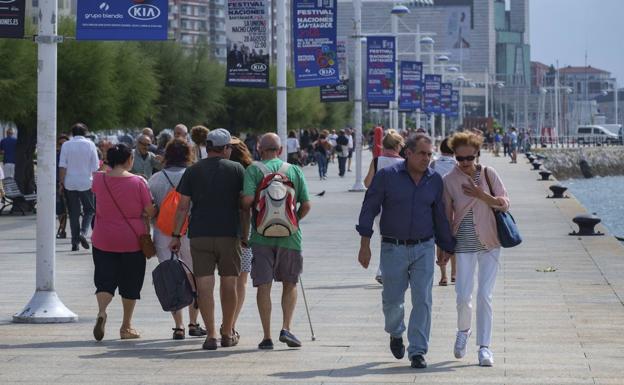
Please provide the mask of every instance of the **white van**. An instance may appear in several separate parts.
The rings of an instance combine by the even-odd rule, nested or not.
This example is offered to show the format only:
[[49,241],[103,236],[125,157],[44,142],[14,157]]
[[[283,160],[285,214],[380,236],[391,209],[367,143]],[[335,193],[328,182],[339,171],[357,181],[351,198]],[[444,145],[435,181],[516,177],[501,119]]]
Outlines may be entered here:
[[600,143],[615,144],[619,142],[619,138],[617,134],[615,134],[602,126],[596,125],[590,125],[586,126],[579,126],[577,130],[577,139],[579,144],[588,143]]

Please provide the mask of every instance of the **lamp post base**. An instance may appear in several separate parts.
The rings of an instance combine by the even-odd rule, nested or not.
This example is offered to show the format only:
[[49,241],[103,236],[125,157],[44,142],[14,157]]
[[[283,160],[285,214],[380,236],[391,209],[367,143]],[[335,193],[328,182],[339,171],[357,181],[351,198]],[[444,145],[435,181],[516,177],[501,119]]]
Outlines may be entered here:
[[367,190],[363,182],[356,182],[353,187],[348,191],[350,192],[364,192]]
[[18,323],[66,323],[78,321],[78,316],[71,311],[63,304],[55,291],[36,291],[29,302],[21,312],[13,316],[13,322]]

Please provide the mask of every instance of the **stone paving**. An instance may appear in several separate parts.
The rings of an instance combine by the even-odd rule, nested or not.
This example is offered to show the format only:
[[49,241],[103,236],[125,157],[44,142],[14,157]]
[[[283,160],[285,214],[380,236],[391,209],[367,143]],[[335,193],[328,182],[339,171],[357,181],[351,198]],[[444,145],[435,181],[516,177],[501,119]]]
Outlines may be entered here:
[[[135,325],[142,333],[141,340],[119,341],[117,332],[121,315],[119,297],[111,304],[105,339],[97,344],[91,335],[96,309],[92,279],[93,263],[89,252],[70,253],[69,241],[58,241],[56,287],[64,303],[81,317],[75,324],[35,325],[13,324],[10,317],[28,303],[34,289],[34,216],[0,216],[0,383],[111,384],[263,384],[286,383],[309,384],[387,384],[396,383],[455,384],[624,384],[624,332],[624,247],[611,236],[578,238],[567,235],[574,228],[570,218],[585,211],[575,199],[547,200],[549,182],[538,182],[538,176],[523,160],[513,166],[505,159],[485,155],[483,161],[497,168],[509,188],[513,211],[526,241],[519,247],[504,251],[494,297],[494,368],[479,368],[473,337],[466,358],[457,361],[452,354],[456,320],[454,287],[434,287],[433,321],[428,370],[412,370],[407,359],[396,361],[390,354],[381,311],[380,286],[373,280],[374,270],[363,270],[356,261],[359,239],[354,229],[363,194],[346,192],[353,183],[353,172],[343,179],[337,176],[337,164],[330,164],[330,180],[319,181],[314,167],[306,168],[314,208],[303,224],[305,248],[304,283],[317,341],[312,341],[301,294],[297,308],[293,331],[305,342],[302,349],[290,349],[278,343],[275,351],[258,351],[256,346],[261,337],[254,290],[250,287],[238,327],[242,336],[240,346],[210,352],[201,350],[202,338],[171,341],[171,317],[160,309],[151,284],[151,271],[157,262],[149,261],[143,293],[135,314]],[[279,285],[274,286],[273,332],[277,335],[280,326]],[[378,264],[379,241],[373,241],[373,268]],[[538,272],[552,266],[555,272]],[[326,190],[324,197],[313,195]]]

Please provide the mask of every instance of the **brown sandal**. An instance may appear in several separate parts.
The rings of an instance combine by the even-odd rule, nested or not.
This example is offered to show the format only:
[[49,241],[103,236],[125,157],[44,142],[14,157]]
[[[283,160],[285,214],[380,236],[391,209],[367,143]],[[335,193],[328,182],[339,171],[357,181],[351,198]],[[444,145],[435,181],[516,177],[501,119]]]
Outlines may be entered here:
[[123,329],[124,328],[120,329],[120,337],[122,340],[127,339],[135,339],[140,338],[140,334],[133,328],[127,328]]
[[107,318],[107,313],[103,312],[98,314],[96,318],[96,323],[93,330],[93,334],[96,341],[100,341],[103,339],[105,332],[105,326]]
[[184,340],[185,338],[185,329],[183,328],[172,328],[173,332],[173,340]]
[[439,286],[447,286],[448,284],[447,278],[442,278],[439,282]]

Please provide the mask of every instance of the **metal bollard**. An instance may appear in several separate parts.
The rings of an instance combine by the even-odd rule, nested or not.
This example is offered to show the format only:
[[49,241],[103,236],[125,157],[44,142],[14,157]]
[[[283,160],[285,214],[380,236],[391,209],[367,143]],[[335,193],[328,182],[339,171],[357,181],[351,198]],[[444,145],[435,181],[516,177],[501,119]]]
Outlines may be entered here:
[[542,177],[541,181],[549,181],[552,174],[550,171],[546,170],[543,170],[539,172],[540,176]]
[[533,161],[532,163],[533,167],[533,170],[539,170],[542,165],[542,163],[537,161]]
[[603,233],[595,231],[594,228],[597,224],[601,222],[600,218],[594,215],[585,214],[583,215],[579,215],[573,218],[573,222],[579,226],[579,232],[573,232],[568,235],[577,236],[597,236],[604,235]]
[[563,195],[568,188],[564,186],[557,184],[556,185],[552,185],[548,188],[552,191],[553,195],[551,196],[547,196],[547,198],[554,199],[568,198],[570,197],[566,196]]

